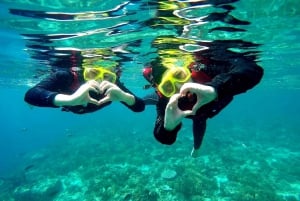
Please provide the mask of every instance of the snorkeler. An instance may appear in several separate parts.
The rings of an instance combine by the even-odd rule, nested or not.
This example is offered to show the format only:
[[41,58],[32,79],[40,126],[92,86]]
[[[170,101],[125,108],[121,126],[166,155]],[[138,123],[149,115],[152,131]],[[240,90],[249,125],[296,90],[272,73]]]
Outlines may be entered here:
[[[226,59],[221,55],[218,57],[214,56],[213,50],[209,50],[198,53],[194,53],[192,62],[187,66],[174,66],[167,68],[163,66],[164,61],[160,58],[152,62],[150,67],[147,67],[144,71],[144,76],[156,89],[156,95],[146,96],[144,100],[146,104],[156,104],[157,116],[154,129],[154,135],[157,140],[163,144],[171,145],[176,141],[177,135],[182,126],[182,122],[183,118],[190,118],[193,122],[193,129],[194,145],[191,154],[194,158],[199,155],[199,151],[205,132],[207,119],[215,116],[232,101],[234,96],[238,94],[243,93],[252,88],[259,83],[263,75],[263,69],[252,60],[234,53],[226,51]],[[216,49],[216,54],[220,53],[218,49]]]
[[145,106],[143,100],[137,97],[124,86],[119,80],[121,72],[120,67],[113,70],[102,67],[85,67],[84,69],[75,71],[66,69],[57,71],[51,74],[35,86],[27,91],[25,98],[26,102],[32,105],[43,107],[62,107],[62,111],[68,111],[79,114],[93,112],[102,108],[108,105],[113,101],[119,101],[134,112],[139,112],[143,111]]

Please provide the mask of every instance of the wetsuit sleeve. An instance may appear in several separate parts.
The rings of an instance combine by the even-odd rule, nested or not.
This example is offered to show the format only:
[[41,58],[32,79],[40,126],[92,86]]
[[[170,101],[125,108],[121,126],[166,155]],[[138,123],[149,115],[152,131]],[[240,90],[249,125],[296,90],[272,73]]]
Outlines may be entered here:
[[35,106],[46,107],[58,107],[53,104],[53,101],[56,95],[60,93],[67,93],[67,92],[72,84],[74,78],[72,73],[68,71],[58,71],[50,75],[35,86],[28,90],[25,95],[24,100],[28,103]]
[[145,104],[143,100],[135,95],[128,89],[118,80],[116,84],[117,84],[118,87],[122,90],[127,93],[129,93],[134,96],[135,100],[135,103],[133,105],[129,105],[122,101],[120,102],[123,104],[128,108],[134,112],[139,112],[144,111],[145,107]]
[[263,69],[254,62],[243,59],[235,59],[231,64],[231,69],[230,67],[228,72],[219,74],[214,77],[211,82],[205,83],[208,85],[212,86],[216,89],[218,96],[218,98],[222,98],[226,96],[233,96],[237,94],[243,93],[252,88],[257,84],[259,83],[263,75]]
[[147,95],[143,97],[143,102],[144,100],[145,105],[156,105],[159,99],[159,97],[156,92],[152,92],[154,93],[148,94]]
[[168,100],[163,98],[159,99],[157,104],[156,106],[157,112],[157,116],[154,129],[154,135],[157,140],[163,144],[171,145],[172,144],[176,141],[178,131],[179,131],[182,125],[182,123],[181,123],[172,130],[170,131],[165,129],[164,126],[164,122],[165,110]]

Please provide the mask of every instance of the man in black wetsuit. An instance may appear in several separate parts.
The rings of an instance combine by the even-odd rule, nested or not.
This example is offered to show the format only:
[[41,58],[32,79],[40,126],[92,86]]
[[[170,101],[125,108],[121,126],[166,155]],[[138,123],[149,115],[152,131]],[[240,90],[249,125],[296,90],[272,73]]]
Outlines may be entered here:
[[[144,76],[152,85],[156,87],[156,96],[146,96],[144,100],[146,104],[156,104],[157,114],[154,130],[154,135],[157,140],[163,144],[171,145],[176,141],[177,135],[182,126],[181,122],[183,118],[190,118],[193,122],[193,129],[194,145],[191,155],[196,158],[199,154],[198,151],[201,145],[205,132],[207,119],[211,118],[217,114],[232,101],[234,96],[247,91],[259,83],[263,75],[263,69],[257,65],[255,61],[249,58],[240,56],[236,54],[226,51],[226,58],[223,58],[222,54],[218,56],[213,56],[212,50],[207,51],[202,51],[201,54],[194,54],[194,61],[187,68],[180,66],[169,68],[157,67],[162,65],[162,61],[157,60],[151,63],[151,67],[144,69]],[[164,68],[164,73],[161,72]]]
[[80,114],[92,112],[98,110],[114,101],[119,101],[134,112],[139,112],[143,111],[145,106],[143,101],[127,89],[119,80],[119,73],[110,71],[104,68],[99,67],[97,68],[86,68],[80,71],[64,70],[58,70],[32,88],[28,90],[25,96],[25,101],[32,105],[43,107],[62,107],[62,111],[70,111],[74,113]]

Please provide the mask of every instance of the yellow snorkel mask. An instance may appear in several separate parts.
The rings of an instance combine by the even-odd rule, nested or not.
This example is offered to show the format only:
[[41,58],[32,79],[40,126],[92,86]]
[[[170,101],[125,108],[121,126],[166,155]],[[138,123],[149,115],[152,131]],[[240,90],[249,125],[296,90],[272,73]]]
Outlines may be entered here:
[[114,83],[116,82],[117,77],[115,73],[102,67],[94,67],[96,68],[91,67],[87,67],[83,69],[85,70],[84,71],[83,76],[84,76],[84,80],[88,81],[89,80],[94,80],[101,81],[105,80]]
[[189,69],[185,67],[175,67],[168,69],[163,75],[162,80],[158,86],[158,89],[160,93],[167,97],[170,97],[176,93],[178,89],[176,85],[178,83],[182,84],[186,82],[190,79],[191,75],[191,73]]

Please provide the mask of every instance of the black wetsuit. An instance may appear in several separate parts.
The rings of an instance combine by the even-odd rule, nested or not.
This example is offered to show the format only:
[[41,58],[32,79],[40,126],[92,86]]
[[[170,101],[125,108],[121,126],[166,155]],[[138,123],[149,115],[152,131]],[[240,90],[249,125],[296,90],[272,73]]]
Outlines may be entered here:
[[[32,105],[43,107],[58,107],[53,104],[54,97],[59,93],[66,94],[72,94],[85,82],[82,76],[82,72],[77,72],[65,70],[58,70],[43,80],[35,86],[27,91],[25,95],[25,101]],[[93,112],[102,108],[105,106],[110,104],[112,102],[108,102],[100,106],[95,105],[89,103],[86,107],[81,105],[75,106],[66,106],[62,107],[62,111],[69,111],[74,113],[81,114]],[[135,112],[140,112],[144,110],[145,106],[143,100],[137,97],[132,93],[121,83],[118,78],[116,84],[122,90],[131,94],[135,97],[135,104],[131,106],[127,105],[126,103],[122,102],[128,108]],[[105,96],[102,94],[97,94],[94,92],[90,91],[90,96],[98,100],[99,100]]]
[[[202,66],[201,71],[205,72],[212,80],[208,82],[202,83],[203,84],[211,86],[215,88],[217,92],[217,99],[199,108],[195,115],[187,117],[193,120],[194,149],[198,149],[201,145],[206,128],[206,120],[216,115],[227,105],[233,100],[233,96],[247,91],[259,83],[263,75],[263,69],[253,61],[239,57],[234,59],[225,61],[211,61],[207,64]],[[178,131],[179,131],[182,125],[181,123],[173,130],[169,131],[164,128],[164,123],[165,109],[169,99],[164,97],[159,97],[156,105],[157,111],[157,116],[155,124],[154,133],[155,138],[161,143],[171,145],[176,141]],[[150,100],[154,100],[153,96]]]

